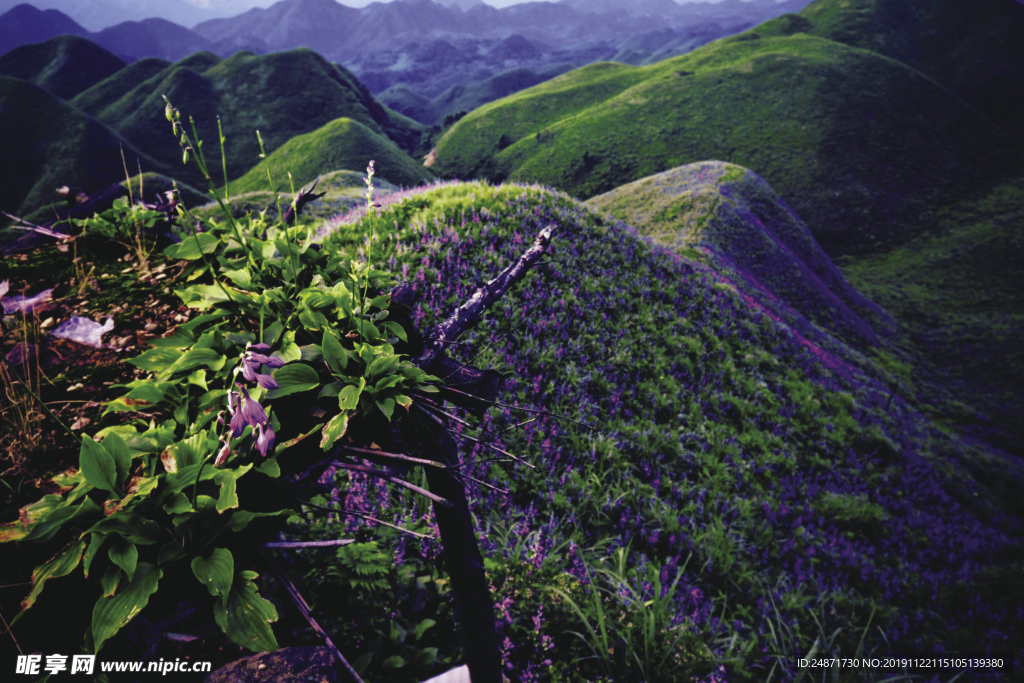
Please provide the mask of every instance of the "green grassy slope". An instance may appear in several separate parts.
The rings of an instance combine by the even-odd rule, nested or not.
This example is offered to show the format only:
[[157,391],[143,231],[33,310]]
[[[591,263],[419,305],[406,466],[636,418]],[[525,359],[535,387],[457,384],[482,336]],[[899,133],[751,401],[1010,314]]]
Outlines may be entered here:
[[[695,163],[641,179],[589,200],[586,205],[620,219],[663,246],[707,266],[727,278],[736,288],[781,319],[849,357],[856,355],[834,342],[838,339],[859,349],[880,345],[880,335],[887,336],[892,324],[890,317],[852,288],[818,245],[803,222],[760,177],[746,169],[729,163],[712,161]],[[802,318],[813,322],[818,329],[807,331],[810,327]]]
[[4,149],[4,158],[18,160],[18,164],[0,163],[0,208],[16,214],[44,221],[51,217],[44,207],[59,199],[54,190],[63,185],[82,186],[89,192],[101,190],[108,184],[125,178],[121,148],[130,169],[136,168],[138,159],[145,171],[154,170],[167,173],[166,167],[137,149],[128,141],[101,123],[33,84],[20,79],[0,76],[0,149]]
[[858,47],[872,50],[905,63],[933,78],[982,111],[1020,141],[1024,139],[1024,4],[1015,0],[863,0],[818,0],[799,12],[812,23],[807,32]]
[[63,35],[42,43],[23,45],[0,57],[0,74],[28,80],[60,98],[69,99],[111,76],[127,65],[123,60],[88,40],[77,36]]
[[229,178],[236,178],[247,172],[260,157],[255,130],[261,131],[268,154],[295,136],[308,133],[343,115],[349,117],[376,133],[386,135],[408,150],[417,142],[421,125],[386,109],[348,72],[308,49],[259,56],[242,52],[224,61],[203,52],[164,68],[97,112],[96,116],[137,145],[166,163],[182,169],[177,175],[200,186],[195,170],[180,167],[181,152],[172,137],[164,115],[163,94],[186,116],[194,117],[200,136],[208,142],[205,148],[211,165],[221,165],[217,145],[217,116],[221,118],[225,129]]
[[[290,172],[297,188],[313,180],[326,169],[345,169],[357,171],[364,168],[371,159],[376,160],[376,168],[381,177],[397,185],[413,186],[428,182],[435,177],[426,169],[414,161],[391,141],[360,123],[349,118],[339,118],[312,132],[294,137],[269,155],[267,160],[278,192],[289,191],[290,186],[287,174]],[[266,169],[260,161],[249,172],[229,185],[232,194],[261,190],[269,190]]]
[[102,111],[134,88],[157,74],[171,65],[168,61],[156,58],[144,58],[127,66],[75,96],[71,101],[74,106],[93,116],[99,116]]
[[[689,54],[642,68],[607,63],[586,67],[471,112],[438,141],[438,173],[463,177],[475,175],[543,182],[585,198],[663,170],[699,160],[719,159],[745,166],[762,176],[801,215],[830,255],[878,250],[911,237],[920,214],[947,193],[967,191],[974,183],[1002,172],[1004,135],[976,111],[930,79],[897,62],[870,52],[805,34],[762,36],[758,27],[745,34],[717,41]],[[787,19],[767,27],[779,34],[800,30],[800,22]]]
[[891,253],[848,260],[843,269],[853,285],[903,321],[907,348],[922,360],[914,370],[915,380],[926,392],[925,398],[936,405],[940,418],[958,430],[989,440],[1019,454],[1024,436],[1024,401],[1020,389],[1024,384],[1024,354],[1020,343],[1024,330],[1024,176],[999,184],[984,198],[964,200],[936,212],[930,231]]

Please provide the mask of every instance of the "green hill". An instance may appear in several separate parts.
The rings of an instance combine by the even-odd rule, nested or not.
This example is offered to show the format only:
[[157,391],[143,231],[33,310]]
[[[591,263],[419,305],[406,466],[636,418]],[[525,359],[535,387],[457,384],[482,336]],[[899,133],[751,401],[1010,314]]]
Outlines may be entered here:
[[[125,178],[121,149],[129,169],[135,169],[140,162],[144,171],[169,172],[164,165],[148,156],[108,127],[33,84],[20,79],[0,75],[0,146],[4,151],[5,164],[0,165],[0,208],[24,217],[34,216],[42,222],[52,217],[42,208],[58,200],[55,189],[63,185],[80,186],[92,193]],[[8,158],[18,163],[5,163]]]
[[0,75],[22,78],[63,99],[69,99],[111,76],[127,65],[123,60],[88,40],[77,36],[63,35],[41,43],[22,45],[0,57]]
[[171,65],[168,61],[156,58],[144,58],[127,66],[75,96],[71,101],[73,105],[96,118],[109,106],[137,86],[151,78]]
[[546,81],[571,69],[571,64],[557,64],[552,68],[536,71],[525,68],[513,69],[472,84],[454,86],[432,99],[420,95],[404,84],[398,84],[381,93],[380,99],[388,106],[404,115],[428,125],[439,123],[445,116],[475,109],[485,104]]
[[807,21],[779,20],[764,26],[784,35],[760,35],[761,27],[705,46],[689,54],[642,68],[606,63],[585,67],[471,112],[439,140],[436,170],[442,175],[491,177],[546,183],[585,198],[669,168],[707,159],[720,159],[741,165],[759,174],[798,212],[830,255],[878,250],[916,234],[920,215],[951,192],[963,193],[1002,172],[1009,155],[1001,151],[1007,137],[970,106],[919,72],[874,53],[798,32]]
[[[878,332],[888,332],[893,320],[852,288],[814,239],[804,223],[758,175],[733,164],[711,161],[687,165],[630,183],[587,201],[587,205],[634,226],[642,235],[671,250],[709,266],[770,314],[835,349],[831,336],[859,348],[880,345]],[[810,329],[805,320],[811,320],[819,329]]]
[[193,167],[181,167],[181,152],[164,117],[163,94],[186,116],[194,117],[211,165],[220,167],[220,155],[217,146],[217,117],[223,122],[230,179],[244,175],[260,157],[255,130],[261,131],[268,154],[298,134],[310,133],[342,115],[355,120],[376,134],[385,135],[405,149],[413,149],[423,126],[383,107],[349,72],[307,49],[257,56],[243,51],[224,61],[208,53],[200,53],[168,66],[101,108],[99,99],[88,104],[99,120],[106,123],[139,147],[176,169],[176,175],[199,187],[206,186]]
[[[396,185],[415,186],[431,181],[434,177],[426,168],[414,161],[386,137],[374,132],[364,125],[349,118],[339,118],[313,132],[293,137],[267,157],[277,192],[288,192],[290,188],[287,173],[291,172],[296,188],[312,181],[326,169],[340,169],[359,170],[365,168],[369,160],[375,160],[377,170],[381,177]],[[254,191],[269,191],[266,169],[261,161],[241,178],[229,184],[231,195]]]
[[853,0],[818,0],[800,11],[800,15],[811,22],[807,32],[858,47],[868,49],[898,60],[928,75],[980,110],[1020,140],[1024,141],[1024,34],[1024,5],[1016,0]]

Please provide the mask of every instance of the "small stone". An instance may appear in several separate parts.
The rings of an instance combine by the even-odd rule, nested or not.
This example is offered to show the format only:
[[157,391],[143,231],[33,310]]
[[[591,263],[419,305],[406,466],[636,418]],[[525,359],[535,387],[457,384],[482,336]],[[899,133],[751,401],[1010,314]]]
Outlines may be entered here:
[[81,383],[77,383],[67,388],[67,392],[71,392],[80,390],[85,386]]

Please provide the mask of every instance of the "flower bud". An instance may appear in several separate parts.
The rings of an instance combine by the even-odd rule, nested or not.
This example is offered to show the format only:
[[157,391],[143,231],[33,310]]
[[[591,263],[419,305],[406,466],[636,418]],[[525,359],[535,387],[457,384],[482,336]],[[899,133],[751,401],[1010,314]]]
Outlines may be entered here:
[[183,153],[183,164],[187,164],[189,160],[189,154],[188,150],[184,150]]
[[165,108],[165,115],[168,121],[174,123],[174,110],[172,106],[168,103]]

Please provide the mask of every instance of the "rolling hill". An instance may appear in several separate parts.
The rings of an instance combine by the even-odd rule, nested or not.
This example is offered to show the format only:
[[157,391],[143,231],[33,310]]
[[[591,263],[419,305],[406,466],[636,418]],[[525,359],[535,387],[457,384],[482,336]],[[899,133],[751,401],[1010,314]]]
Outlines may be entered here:
[[121,154],[122,148],[129,169],[135,169],[140,161],[144,170],[169,174],[167,166],[152,158],[106,126],[28,81],[0,75],[0,145],[6,158],[17,162],[0,165],[0,208],[24,217],[44,221],[50,218],[43,208],[59,199],[54,190],[64,185],[83,187],[88,192],[95,192],[126,177]]
[[960,99],[924,75],[887,57],[804,33],[808,20],[787,14],[740,35],[716,41],[689,54],[644,67],[597,63],[475,110],[457,123],[438,143],[437,171],[443,175],[543,182],[585,198],[666,169],[705,159],[720,159],[741,165],[759,174],[800,214],[829,255],[877,251],[909,238],[921,228],[915,223],[920,215],[950,192],[964,193],[999,175],[1012,160],[1005,134]]
[[1024,4],[1016,0],[974,0],[968,3],[951,0],[817,0],[798,13],[812,23],[806,28],[809,33],[873,51],[900,61],[931,77],[980,110],[1020,141],[1024,139],[1021,123],[1024,111]]
[[[217,147],[217,118],[221,119],[225,130],[229,179],[239,178],[260,159],[256,131],[260,131],[269,154],[295,136],[313,131],[342,116],[353,119],[375,133],[389,137],[402,148],[410,151],[417,143],[422,126],[385,108],[348,72],[308,49],[258,56],[241,52],[224,61],[209,53],[198,53],[168,66],[137,83],[158,65],[151,62],[96,85],[91,93],[83,93],[76,103],[137,146],[176,170],[174,175],[202,188],[207,184],[192,167],[180,166],[181,153],[164,116],[163,94],[187,117],[193,117],[211,164],[220,167],[220,156]],[[129,88],[118,96],[117,88]]]
[[[587,205],[636,227],[640,234],[667,248],[710,267],[770,314],[823,344],[830,335],[861,349],[880,344],[878,332],[891,335],[892,318],[853,289],[823,251],[800,219],[758,175],[736,165],[719,162],[700,162],[644,178],[588,200]],[[806,323],[813,320],[818,329]]]
[[125,61],[87,39],[72,35],[62,35],[41,43],[23,45],[0,56],[0,74],[27,80],[62,99],[69,99],[111,76],[126,66]]
[[[373,158],[379,176],[395,185],[414,186],[431,181],[434,177],[426,168],[414,161],[391,141],[360,123],[348,118],[339,118],[310,133],[294,137],[266,157],[278,192],[290,192],[290,185],[287,174],[291,173],[296,189],[314,180],[327,169],[345,169],[359,171]],[[230,193],[234,195],[246,192],[269,190],[266,169],[261,161],[241,178],[229,184]]]
[[30,5],[21,3],[2,13],[3,21],[0,21],[0,55],[22,45],[43,42],[61,35],[74,35],[87,38],[89,32],[66,15],[56,10],[41,11]]

